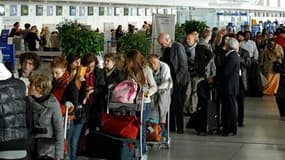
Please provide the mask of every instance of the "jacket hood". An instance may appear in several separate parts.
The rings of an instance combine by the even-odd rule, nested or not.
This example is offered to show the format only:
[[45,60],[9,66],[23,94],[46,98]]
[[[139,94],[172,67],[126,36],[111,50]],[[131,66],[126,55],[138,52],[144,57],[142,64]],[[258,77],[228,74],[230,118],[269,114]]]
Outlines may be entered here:
[[0,80],[5,80],[11,78],[12,74],[11,73],[5,66],[3,63],[0,63]]

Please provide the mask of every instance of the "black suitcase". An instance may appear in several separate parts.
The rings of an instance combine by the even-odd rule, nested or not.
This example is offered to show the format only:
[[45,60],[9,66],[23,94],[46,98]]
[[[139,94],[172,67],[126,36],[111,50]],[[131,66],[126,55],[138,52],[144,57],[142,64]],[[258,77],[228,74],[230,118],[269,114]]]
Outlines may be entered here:
[[95,131],[91,131],[87,136],[87,140],[86,144],[87,148],[87,155],[88,157],[97,158],[102,158],[110,160],[138,160],[139,158],[139,144],[138,140],[134,140],[125,138],[118,138],[113,136],[107,135],[107,134]]
[[252,62],[251,65],[248,70],[248,90],[247,92],[248,96],[255,97],[262,97],[263,95],[263,88],[260,73],[260,69],[259,65],[255,62]]
[[217,103],[216,93],[216,89],[211,85],[209,85],[207,81],[202,81],[198,84],[197,88],[198,102],[198,108],[196,118],[197,124],[195,129],[197,130],[199,136],[200,135],[205,135],[209,133],[214,133],[218,132],[219,128],[219,106]]

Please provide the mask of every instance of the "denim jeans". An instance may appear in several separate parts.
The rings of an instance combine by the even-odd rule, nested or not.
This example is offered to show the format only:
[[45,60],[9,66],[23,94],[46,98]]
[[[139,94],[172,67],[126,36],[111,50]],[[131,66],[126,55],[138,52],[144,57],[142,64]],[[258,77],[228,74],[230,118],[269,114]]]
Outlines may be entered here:
[[144,107],[142,121],[142,152],[143,154],[146,153],[146,145],[147,147],[146,140],[146,123],[149,113],[151,105],[151,103],[144,103]]
[[70,122],[70,127],[67,133],[68,147],[69,147],[68,150],[69,160],[76,160],[77,158],[77,153],[78,145],[81,133],[84,123],[85,122],[77,123],[76,123],[73,121]]
[[160,125],[161,129],[161,137],[168,137],[168,130],[166,129],[168,129],[166,125],[167,124],[162,124]]

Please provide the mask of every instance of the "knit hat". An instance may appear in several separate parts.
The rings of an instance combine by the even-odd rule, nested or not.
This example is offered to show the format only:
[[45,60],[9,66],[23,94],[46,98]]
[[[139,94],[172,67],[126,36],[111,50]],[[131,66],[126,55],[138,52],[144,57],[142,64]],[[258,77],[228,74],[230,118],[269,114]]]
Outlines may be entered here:
[[11,77],[12,76],[11,72],[7,69],[5,65],[1,62],[0,65],[0,80],[5,80]]

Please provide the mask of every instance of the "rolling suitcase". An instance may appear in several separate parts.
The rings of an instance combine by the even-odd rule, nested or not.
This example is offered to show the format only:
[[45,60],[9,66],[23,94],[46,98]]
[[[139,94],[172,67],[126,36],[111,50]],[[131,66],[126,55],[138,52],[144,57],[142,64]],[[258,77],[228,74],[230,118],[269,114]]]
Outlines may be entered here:
[[196,117],[196,122],[197,124],[195,129],[197,130],[199,136],[200,135],[205,135],[209,133],[215,133],[218,131],[219,127],[219,108],[217,104],[216,97],[216,92],[215,88],[211,85],[209,85],[207,81],[201,81],[198,85],[197,93],[198,95],[198,109]]

